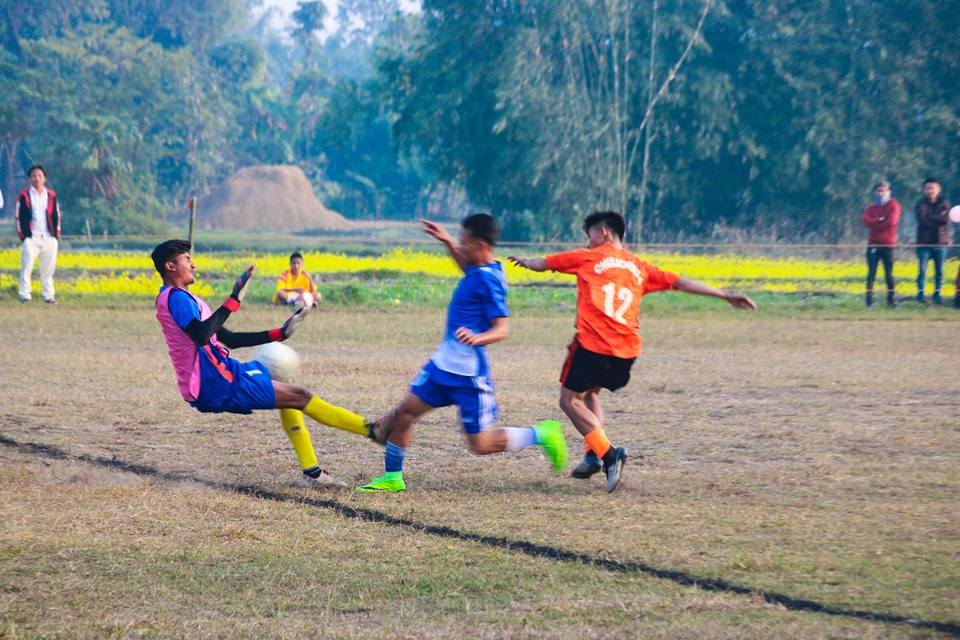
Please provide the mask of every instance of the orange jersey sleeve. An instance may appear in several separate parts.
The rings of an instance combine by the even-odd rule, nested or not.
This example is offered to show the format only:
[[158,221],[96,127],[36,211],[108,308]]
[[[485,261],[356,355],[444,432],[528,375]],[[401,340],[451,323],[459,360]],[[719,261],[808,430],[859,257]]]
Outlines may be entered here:
[[582,249],[546,256],[548,268],[557,272],[573,274],[577,276],[577,340],[585,348],[594,352],[624,358],[635,358],[640,354],[642,339],[638,333],[639,323],[640,299],[647,293],[672,289],[680,276],[660,269],[640,259],[624,249],[618,249],[608,243],[592,249]]

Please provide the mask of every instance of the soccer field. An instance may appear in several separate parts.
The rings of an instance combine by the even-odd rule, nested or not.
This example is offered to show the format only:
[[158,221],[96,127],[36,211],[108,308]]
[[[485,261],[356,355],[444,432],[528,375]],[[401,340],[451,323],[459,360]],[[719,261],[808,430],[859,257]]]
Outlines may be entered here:
[[[611,438],[631,452],[619,490],[605,494],[600,475],[584,482],[554,473],[535,448],[483,458],[469,454],[451,409],[430,413],[418,427],[405,469],[408,491],[389,495],[298,488],[298,465],[274,411],[245,416],[199,414],[181,400],[151,304],[106,308],[15,304],[5,298],[0,309],[5,336],[0,351],[0,638],[614,638],[936,638],[960,635],[960,343],[955,312],[905,314],[821,312],[789,318],[714,309],[642,318],[644,350],[626,390],[603,396]],[[325,399],[372,418],[401,398],[409,381],[439,343],[444,313],[338,309],[314,313],[290,342],[303,358],[302,383]],[[572,329],[573,311],[517,314],[511,339],[490,349],[503,425],[525,425],[560,414],[556,379]],[[354,486],[382,473],[382,449],[366,440],[308,422],[322,466]],[[227,324],[237,331],[279,326],[283,310],[249,304]],[[574,464],[583,442],[563,418]]]

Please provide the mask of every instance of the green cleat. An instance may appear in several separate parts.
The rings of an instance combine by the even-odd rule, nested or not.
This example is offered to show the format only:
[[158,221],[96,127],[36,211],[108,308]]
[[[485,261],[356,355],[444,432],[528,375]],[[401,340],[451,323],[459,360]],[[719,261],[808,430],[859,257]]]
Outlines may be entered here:
[[400,492],[405,490],[405,484],[402,477],[402,472],[387,472],[384,476],[374,479],[366,485],[356,488],[356,492]]
[[544,453],[550,462],[554,471],[558,472],[562,471],[566,468],[568,460],[568,451],[567,446],[560,423],[554,420],[544,420],[533,427],[535,430],[538,442],[543,449]]

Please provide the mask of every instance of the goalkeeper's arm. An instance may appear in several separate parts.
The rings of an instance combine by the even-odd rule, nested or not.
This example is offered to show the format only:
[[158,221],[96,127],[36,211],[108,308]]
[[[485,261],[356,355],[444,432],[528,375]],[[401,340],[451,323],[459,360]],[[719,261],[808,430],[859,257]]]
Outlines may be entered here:
[[207,345],[213,335],[223,331],[222,327],[231,314],[239,309],[252,273],[255,268],[252,264],[238,279],[229,297],[224,301],[222,305],[205,320],[194,318],[184,329],[199,345]]
[[217,334],[218,340],[227,347],[231,349],[256,346],[271,342],[281,341],[285,339],[280,328],[273,329],[255,332],[233,332],[222,327]]
[[303,307],[294,312],[281,327],[264,331],[254,332],[232,332],[222,327],[217,334],[218,340],[230,349],[255,346],[267,343],[286,340],[294,333],[309,312],[309,307]]

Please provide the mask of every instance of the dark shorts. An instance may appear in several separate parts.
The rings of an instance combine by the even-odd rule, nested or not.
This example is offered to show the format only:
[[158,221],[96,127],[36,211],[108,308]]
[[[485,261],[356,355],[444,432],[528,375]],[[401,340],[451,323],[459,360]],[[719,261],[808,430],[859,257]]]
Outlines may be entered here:
[[580,393],[599,387],[605,388],[611,391],[615,391],[626,386],[630,378],[630,370],[636,358],[624,359],[609,355],[599,354],[586,349],[574,341],[568,347],[569,352],[563,367],[560,379],[562,386],[574,392]]
[[202,392],[198,400],[190,404],[201,412],[222,413],[250,414],[255,410],[267,410],[276,408],[276,398],[272,378],[264,365],[257,361],[240,363],[228,396],[214,399],[207,399]]

